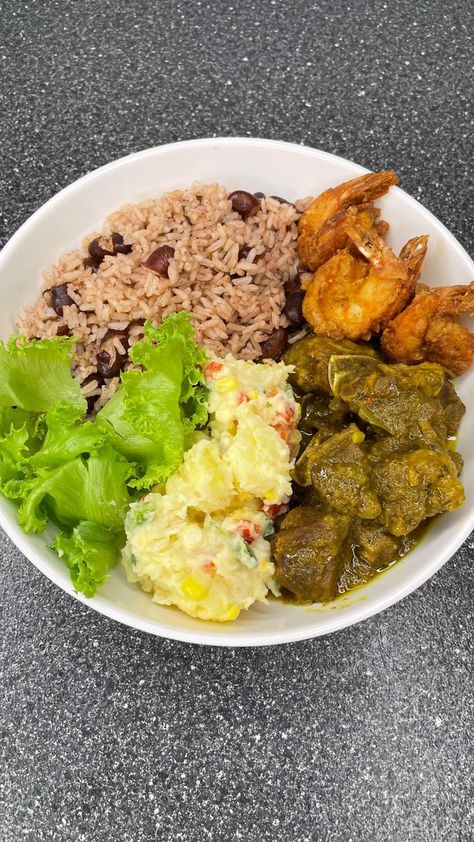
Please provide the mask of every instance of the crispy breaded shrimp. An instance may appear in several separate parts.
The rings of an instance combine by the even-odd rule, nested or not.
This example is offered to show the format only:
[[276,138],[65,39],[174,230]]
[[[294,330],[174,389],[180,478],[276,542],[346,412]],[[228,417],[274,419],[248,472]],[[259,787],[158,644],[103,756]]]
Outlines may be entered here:
[[374,230],[368,231],[360,226],[356,208],[350,208],[346,215],[345,230],[351,242],[366,259],[365,261],[351,254],[348,249],[340,250],[316,271],[311,281],[306,286],[306,293],[303,303],[303,313],[306,319],[313,327],[316,333],[334,338],[367,339],[379,332],[398,314],[410,299],[414,291],[415,267],[421,266],[420,254],[423,249],[418,240],[406,245],[405,259],[398,258]]
[[418,285],[415,297],[410,305],[400,313],[388,326],[382,336],[381,342],[383,351],[391,361],[413,364],[425,361],[437,362],[442,365],[453,375],[459,375],[465,372],[471,364],[474,356],[474,336],[457,320],[457,316],[463,314],[474,314],[474,281],[467,285],[435,288],[431,289],[423,285]]
[[[348,217],[354,214],[354,206],[344,206],[333,216],[322,225],[312,243],[312,262],[317,268],[333,256],[339,249],[346,248],[357,256],[357,249],[353,247],[348,238],[345,228]],[[366,230],[374,229],[381,237],[388,231],[389,225],[384,220],[379,220],[380,210],[372,203],[358,205],[356,209],[358,224]]]
[[440,363],[453,375],[461,375],[469,368],[472,363],[474,355],[474,337],[465,326],[458,321],[455,317],[438,315],[431,322],[425,337],[426,357],[428,361]]
[[[393,285],[393,301],[388,307],[388,299],[385,313],[380,322],[379,328],[381,328],[407,305],[414,295],[417,281],[421,271],[428,244],[428,236],[424,235],[410,239],[403,247],[398,258],[393,252],[374,231],[370,232],[366,231],[356,221],[355,225],[348,221],[345,227],[349,238],[359,251],[379,273],[385,282],[390,278],[399,280],[397,291]],[[402,265],[406,271],[407,278],[402,270]]]
[[388,223],[378,220],[381,211],[373,206],[373,201],[386,193],[391,186],[399,180],[393,171],[383,171],[378,173],[369,173],[325,191],[313,201],[303,214],[299,222],[298,254],[302,263],[310,269],[315,270],[330,258],[338,250],[347,246],[347,236],[343,226],[347,209],[356,205],[360,213],[359,223],[366,229],[375,227],[376,232],[382,237],[388,229]]

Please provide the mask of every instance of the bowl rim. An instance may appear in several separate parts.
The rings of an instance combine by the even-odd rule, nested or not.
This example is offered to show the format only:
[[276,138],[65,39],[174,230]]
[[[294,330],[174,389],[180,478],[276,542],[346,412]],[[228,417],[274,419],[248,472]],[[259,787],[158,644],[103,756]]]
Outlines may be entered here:
[[[159,628],[160,622],[137,617],[124,609],[114,607],[101,599],[100,595],[89,600],[59,579],[27,544],[27,538],[14,520],[0,510],[0,526],[24,556],[51,581],[65,592],[84,605],[107,617],[134,629],[165,638],[188,643],[219,647],[253,647],[270,646],[310,639],[333,633],[361,622],[385,610],[416,590],[429,579],[448,561],[464,542],[474,527],[474,507],[472,507],[463,527],[425,569],[412,576],[405,585],[401,584],[394,592],[378,598],[375,605],[364,605],[364,601],[359,601],[346,616],[342,611],[336,616],[330,615],[315,628],[288,630],[275,630],[271,635],[238,637],[230,632],[213,639],[206,631],[207,626],[203,625],[202,631],[187,630],[171,627]],[[313,155],[322,160],[332,161],[346,165],[351,171],[370,172],[366,168],[338,155],[303,144],[271,139],[233,136],[220,136],[185,140],[151,147],[128,154],[105,164],[87,173],[61,189],[35,210],[10,237],[0,252],[0,273],[4,262],[39,219],[66,196],[80,189],[82,185],[91,181],[104,172],[110,172],[128,162],[154,156],[161,151],[173,151],[185,147],[199,149],[210,145],[227,146],[238,144],[242,146],[276,148]],[[423,204],[396,185],[391,192],[403,194],[405,200],[428,216],[434,228],[438,229],[462,258],[470,263],[474,274],[474,263],[467,252],[445,225]]]

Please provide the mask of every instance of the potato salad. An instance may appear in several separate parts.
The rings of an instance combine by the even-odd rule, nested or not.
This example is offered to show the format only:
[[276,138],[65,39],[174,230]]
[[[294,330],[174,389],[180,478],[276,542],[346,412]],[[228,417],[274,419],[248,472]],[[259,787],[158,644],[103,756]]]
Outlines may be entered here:
[[270,549],[274,518],[285,511],[291,495],[291,473],[300,438],[297,428],[299,409],[287,380],[291,367],[269,361],[261,364],[234,359],[230,354],[222,359],[213,359],[205,369],[208,398],[209,422],[205,432],[197,433],[195,443],[186,451],[182,464],[166,483],[131,505],[126,521],[127,542],[123,552],[123,559],[129,580],[138,583],[160,604],[176,606],[192,616],[207,620],[231,621],[256,601],[264,602],[269,590],[278,595]]

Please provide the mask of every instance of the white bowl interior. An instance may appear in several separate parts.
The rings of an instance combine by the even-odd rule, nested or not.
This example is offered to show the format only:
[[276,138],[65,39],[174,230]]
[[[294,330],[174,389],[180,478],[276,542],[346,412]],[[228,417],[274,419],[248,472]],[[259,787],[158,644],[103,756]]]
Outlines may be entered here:
[[[120,205],[158,196],[165,191],[190,185],[193,181],[220,182],[232,189],[240,188],[284,196],[291,200],[314,193],[364,172],[363,168],[329,154],[305,147],[272,141],[228,138],[185,142],[148,150],[107,165],[71,185],[48,202],[14,235],[0,256],[0,335],[4,340],[14,330],[17,311],[35,300],[40,290],[40,270],[52,264],[63,252],[78,246],[84,233],[99,228],[105,216]],[[195,620],[174,609],[156,605],[136,586],[128,583],[119,565],[96,597],[88,600],[74,593],[66,568],[47,546],[47,536],[26,536],[17,525],[14,505],[0,497],[0,523],[23,553],[51,580],[84,603],[121,622],[161,636],[214,645],[263,645],[307,638],[331,632],[377,613],[405,596],[432,575],[455,552],[474,526],[474,450],[468,446],[474,435],[473,371],[457,381],[458,390],[467,407],[457,446],[466,460],[462,477],[467,495],[464,508],[438,519],[419,546],[403,560],[368,585],[327,605],[310,608],[290,606],[277,601],[254,606],[233,624],[213,624]],[[380,202],[384,218],[390,221],[389,242],[397,249],[414,234],[430,234],[430,243],[422,280],[431,285],[470,282],[474,277],[474,264],[450,233],[419,203],[396,187]]]

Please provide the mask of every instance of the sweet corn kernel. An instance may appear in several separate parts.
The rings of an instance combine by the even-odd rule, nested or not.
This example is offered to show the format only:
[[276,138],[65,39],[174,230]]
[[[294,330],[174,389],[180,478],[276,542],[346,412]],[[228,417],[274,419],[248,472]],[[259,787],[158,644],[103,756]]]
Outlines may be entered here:
[[259,395],[259,392],[256,390],[254,390],[249,393],[249,397],[251,400],[255,400],[258,399]]
[[184,596],[189,599],[198,600],[203,600],[208,594],[208,589],[200,582],[191,576],[187,576],[183,581],[181,587]]
[[277,502],[277,496],[275,492],[269,491],[267,492],[266,492],[264,496],[264,500],[268,503],[273,504]]
[[359,444],[363,441],[364,441],[365,436],[363,432],[359,430],[356,430],[352,435],[352,442],[355,444]]
[[231,621],[235,620],[239,616],[240,610],[240,608],[236,605],[232,605],[227,611],[222,618],[226,621]]
[[237,389],[239,385],[237,378],[234,376],[223,376],[225,377],[218,378],[215,382],[215,387],[219,392],[223,393],[232,391]]

